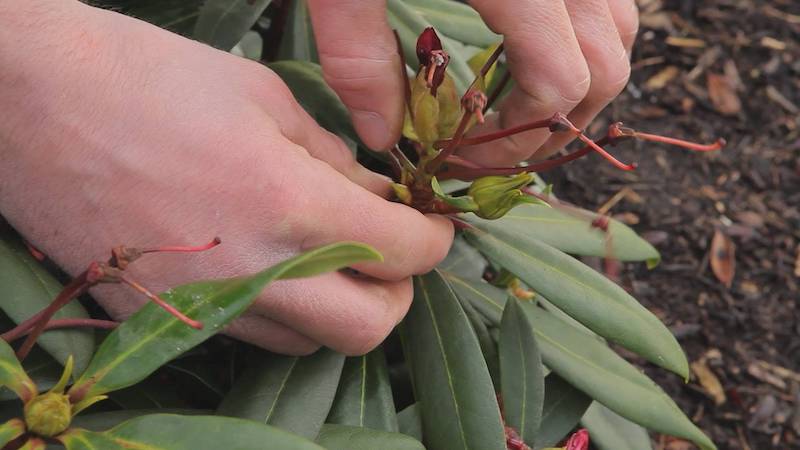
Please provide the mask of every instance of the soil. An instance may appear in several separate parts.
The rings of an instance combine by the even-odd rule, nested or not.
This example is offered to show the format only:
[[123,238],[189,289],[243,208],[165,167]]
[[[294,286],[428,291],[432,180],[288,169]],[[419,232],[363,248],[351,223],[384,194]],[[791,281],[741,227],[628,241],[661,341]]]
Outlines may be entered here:
[[[609,212],[632,226],[660,249],[664,261],[651,272],[641,265],[629,265],[622,272],[622,283],[669,326],[678,337],[693,365],[694,378],[687,384],[675,376],[638,361],[722,449],[800,449],[800,307],[800,174],[800,2],[793,0],[754,1],[748,0],[639,0],[643,16],[638,46],[634,51],[630,86],[589,130],[600,136],[611,121],[624,121],[635,129],[708,142],[723,136],[729,143],[721,153],[692,153],[660,145],[624,143],[612,151],[624,161],[638,161],[638,170],[624,173],[594,157],[544,175],[561,198],[597,210],[616,195],[620,200]],[[716,259],[721,266],[737,265],[730,288],[713,273],[709,262]],[[693,448],[687,442],[654,435],[655,449],[680,450]],[[710,252],[712,238],[718,230],[721,241],[735,244],[735,258],[727,258],[724,251]],[[714,388],[714,379],[718,380],[722,389]]]

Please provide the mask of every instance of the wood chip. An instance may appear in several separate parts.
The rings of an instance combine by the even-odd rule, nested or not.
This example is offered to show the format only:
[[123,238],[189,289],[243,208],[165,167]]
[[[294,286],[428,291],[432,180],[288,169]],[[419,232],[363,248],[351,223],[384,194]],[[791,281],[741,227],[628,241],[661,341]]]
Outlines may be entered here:
[[769,384],[781,390],[786,390],[787,386],[786,382],[784,380],[761,367],[756,361],[748,365],[747,369],[747,373],[753,377],[761,381]]
[[690,366],[692,371],[695,375],[703,388],[714,401],[718,407],[726,402],[726,396],[722,385],[717,377],[711,369],[710,369],[703,358],[694,362]]
[[781,51],[785,50],[787,48],[787,44],[782,41],[776,39],[768,36],[763,36],[760,42],[760,46],[774,50]]
[[666,86],[680,74],[680,69],[675,66],[667,66],[667,67],[658,72],[647,80],[644,85],[645,89],[649,91],[653,91],[662,89]]
[[668,36],[665,41],[667,45],[676,47],[689,48],[705,48],[707,44],[704,40],[695,38],[689,38],[673,36]]
[[797,255],[795,263],[794,275],[797,277],[800,277],[800,245],[798,245],[797,251]]
[[779,91],[774,87],[774,86],[770,85],[766,87],[766,93],[769,99],[777,103],[787,111],[793,114],[797,114],[800,110],[795,104],[788,99]]
[[784,12],[770,5],[763,6],[763,11],[765,15],[780,19],[785,21],[791,24],[800,24],[800,15],[796,15]]
[[735,268],[736,264],[735,257],[735,246],[731,240],[723,233],[719,230],[716,230],[711,243],[709,255],[709,260],[712,271],[718,280],[723,283],[726,287],[730,288],[735,274]]
[[731,84],[726,76],[713,73],[707,73],[707,87],[710,99],[716,110],[722,114],[728,116],[738,115],[742,108],[742,104],[735,87]]

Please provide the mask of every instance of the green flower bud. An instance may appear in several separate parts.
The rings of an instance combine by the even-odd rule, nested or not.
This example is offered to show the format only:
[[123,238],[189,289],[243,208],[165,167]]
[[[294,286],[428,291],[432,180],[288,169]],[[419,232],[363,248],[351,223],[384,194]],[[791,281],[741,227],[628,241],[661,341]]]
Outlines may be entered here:
[[67,429],[71,422],[71,407],[68,395],[54,392],[50,392],[45,394],[37,396],[27,403],[24,408],[24,417],[28,430],[41,436],[50,437],[56,436]]
[[[435,95],[432,94],[426,80],[424,70],[412,81],[410,102],[411,114],[406,117],[411,123],[414,133],[404,132],[405,136],[423,143],[430,144],[440,139],[450,138],[457,127],[461,117],[461,103],[453,79],[445,72],[443,80]],[[404,130],[409,130],[407,125]]]
[[478,206],[471,196],[465,196],[455,197],[447,194],[443,191],[437,179],[434,176],[431,181],[431,185],[435,196],[440,200],[461,212],[477,212]]
[[519,189],[533,182],[534,176],[527,173],[523,173],[513,176],[490,176],[481,178],[473,182],[469,189],[468,193],[478,205],[478,209],[475,213],[480,217],[491,220],[497,219],[505,215],[509,211],[522,203],[537,204],[541,201],[524,193]]

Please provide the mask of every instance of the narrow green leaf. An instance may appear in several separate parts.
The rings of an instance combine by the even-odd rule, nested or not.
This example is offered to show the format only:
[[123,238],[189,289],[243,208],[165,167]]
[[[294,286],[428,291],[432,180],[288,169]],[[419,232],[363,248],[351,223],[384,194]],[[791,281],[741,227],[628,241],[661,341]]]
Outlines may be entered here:
[[398,431],[397,418],[389,378],[387,362],[382,346],[365,355],[346,359],[334,402],[326,422],[333,424],[349,425],[393,432]]
[[463,3],[451,0],[405,0],[410,6],[433,25],[439,31],[461,42],[479,47],[488,47],[501,41],[502,37],[490,31],[476,10]]
[[537,240],[570,254],[603,257],[610,257],[623,261],[649,261],[657,263],[660,258],[658,251],[649,243],[640,237],[628,226],[614,219],[609,219],[608,234],[597,227],[592,226],[592,222],[600,216],[594,212],[574,207],[553,207],[538,205],[520,205],[500,219],[493,221],[489,221],[476,217],[469,217],[468,220],[480,228],[490,232],[500,229],[512,236],[535,236]]
[[501,392],[506,423],[515,429],[526,443],[532,444],[540,426],[544,396],[544,376],[541,358],[531,325],[523,313],[518,299],[511,296],[504,311],[500,329],[499,349],[501,381]]
[[566,313],[596,333],[637,353],[658,365],[688,378],[688,363],[682,349],[673,335],[652,313],[642,306],[623,289],[604,276],[566,254],[527,235],[520,235],[500,228],[487,232],[477,229],[469,229],[465,231],[466,238],[491,259],[516,275]]
[[565,438],[576,426],[592,402],[591,398],[565,381],[555,373],[550,373],[545,380],[545,395],[540,428],[535,439],[535,448],[537,449],[555,446]]
[[162,298],[193,319],[203,322],[203,330],[192,329],[153,303],[147,304],[110,334],[100,347],[86,370],[71,389],[70,394],[82,393],[86,396],[94,396],[129,386],[143,379],[168,361],[204,341],[244,311],[270,282],[281,279],[312,276],[347,266],[361,261],[382,259],[380,254],[370,247],[363,244],[351,243],[339,243],[311,250],[251,276],[218,281],[209,281],[190,284],[179,287],[162,294]]
[[271,425],[311,439],[315,438],[327,417],[334,399],[344,363],[344,356],[328,349],[322,349],[313,355],[305,357],[291,357],[264,353],[254,366],[245,371],[240,380],[236,380],[230,393],[225,397],[218,410],[219,414],[244,418]]
[[25,423],[19,419],[15,418],[9,420],[1,425],[0,426],[0,448],[3,448],[6,444],[20,436],[26,431]]
[[397,419],[399,427],[399,431],[404,434],[413,437],[419,441],[423,441],[421,416],[418,403],[411,404],[397,414]]
[[255,23],[272,0],[205,0],[199,14],[194,32],[194,38],[220,49],[228,51],[235,46]]
[[500,386],[500,364],[497,345],[490,333],[483,317],[475,309],[470,302],[463,299],[457,296],[459,302],[467,317],[478,340],[480,347],[494,386],[495,390],[499,392]]
[[480,279],[482,276],[487,265],[486,259],[473,247],[464,241],[462,237],[456,236],[450,249],[445,259],[437,266],[443,273],[450,272],[462,277]]
[[[63,366],[54,359],[41,348],[34,347],[31,352],[21,364],[24,371],[31,379],[39,391],[43,392],[48,390],[54,386],[61,376],[64,370]],[[18,397],[16,393],[6,388],[0,388],[0,401],[11,400],[16,400]]]
[[0,339],[0,386],[6,386],[17,394],[18,397],[26,401],[30,399],[37,394],[37,387],[25,372],[22,367],[13,350],[4,340]]
[[305,61],[277,61],[267,66],[277,73],[288,86],[298,101],[304,108],[321,126],[335,134],[357,144],[362,144],[354,128],[348,111],[337,95],[327,84],[323,78],[320,66],[316,63]]
[[153,409],[126,409],[86,414],[80,414],[74,417],[71,423],[71,427],[74,427],[99,432],[105,431],[127,421],[143,416],[153,414],[170,414],[186,416],[201,415],[211,415],[214,411],[200,409],[172,408],[157,408]]
[[485,318],[489,324],[495,327],[499,327],[508,295],[505,290],[489,284],[479,278],[473,278],[463,277],[457,274],[449,272],[443,272],[443,275],[459,298],[465,299]]
[[[709,439],[684,415],[673,401],[651,379],[611,350],[605,343],[565,322],[552,313],[528,303],[520,303],[525,314],[531,320],[543,363],[574,386],[620,415],[649,429],[692,440],[705,449],[715,448]],[[483,283],[469,282],[458,283],[450,273],[447,278],[456,286],[462,286],[459,295],[468,295],[471,302],[482,303],[486,311],[496,311],[489,315],[495,317],[502,313],[506,298],[505,292]],[[546,380],[545,393],[546,405],[548,388]]]
[[269,448],[285,450],[323,450],[317,444],[271,426],[245,420],[215,416],[183,416],[168,414],[154,414],[139,417],[123,423],[106,432],[101,433],[75,428],[69,430],[58,437],[68,450],[112,450],[116,449],[181,450],[258,449]]
[[307,4],[307,0],[292,0],[285,30],[282,34],[280,46],[278,53],[278,60],[296,60],[307,61],[315,63],[319,62],[318,54]]
[[425,450],[424,446],[418,441],[406,435],[398,433],[359,427],[335,424],[324,424],[316,441],[327,450],[375,450],[379,449],[396,450]]
[[[0,297],[0,308],[16,323],[21,323],[48,306],[64,287],[38,263],[18,240],[12,238],[4,233],[0,233]],[[92,331],[88,329],[49,330],[41,336],[37,343],[61,364],[65,363],[69,355],[73,355],[76,370],[81,371],[85,369],[94,350],[94,339]],[[77,300],[68,304],[54,315],[54,319],[73,318],[89,318],[88,314]]]
[[591,437],[592,444],[600,450],[652,450],[650,437],[645,429],[621,417],[598,403],[593,403],[581,420],[581,424],[588,429]]
[[400,327],[404,352],[410,366],[415,395],[420,406],[425,442],[428,450],[503,450],[506,446],[503,426],[491,380],[476,337],[465,314],[453,292],[439,272],[434,271],[426,275],[414,278],[415,296],[409,312]]
[[204,0],[89,0],[87,3],[104,8],[114,10],[132,16],[188,37],[192,34]]

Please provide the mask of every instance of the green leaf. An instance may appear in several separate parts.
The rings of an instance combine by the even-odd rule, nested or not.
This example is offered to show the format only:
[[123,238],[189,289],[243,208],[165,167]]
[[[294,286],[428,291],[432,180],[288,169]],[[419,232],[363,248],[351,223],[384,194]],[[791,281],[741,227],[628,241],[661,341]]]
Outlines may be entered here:
[[592,402],[591,398],[565,381],[555,373],[550,373],[545,380],[545,394],[541,425],[535,440],[536,448],[551,447],[556,445],[564,439],[576,426]]
[[0,448],[3,448],[6,444],[20,436],[27,430],[24,422],[17,418],[9,420],[1,425],[0,426]]
[[89,414],[80,414],[74,417],[70,426],[88,430],[100,432],[110,429],[126,421],[150,414],[172,414],[185,416],[200,415],[209,415],[214,412],[209,410],[195,409],[163,408],[158,408],[154,409],[127,409],[101,412]]
[[361,145],[361,142],[352,124],[349,113],[339,98],[323,79],[320,65],[305,61],[277,61],[267,66],[277,73],[288,86],[297,100],[312,117],[324,128],[341,137]]
[[[576,328],[565,322],[552,313],[528,303],[519,303],[532,325],[543,363],[574,386],[620,415],[647,428],[667,434],[683,437],[692,440],[705,449],[714,449],[713,443],[684,415],[673,401],[648,377],[622,358],[596,337]],[[488,315],[493,318],[502,313],[506,301],[506,292],[484,283],[463,281],[448,273],[448,279],[455,286],[460,286],[459,295],[469,296],[469,301],[481,305],[486,311],[495,311]],[[541,429],[545,430],[548,384],[545,380],[545,410]]]
[[409,312],[400,327],[404,353],[409,364],[413,382],[415,396],[420,406],[425,442],[429,450],[455,450],[459,449],[502,450],[506,448],[504,431],[492,383],[476,337],[464,312],[454,294],[439,272],[435,271],[414,279],[415,295]]
[[245,420],[214,416],[183,416],[167,414],[155,414],[136,418],[119,425],[108,431],[100,433],[76,428],[68,430],[57,438],[70,450],[111,450],[115,449],[182,450],[255,449],[270,448],[285,450],[323,450],[317,444],[271,426]]
[[649,243],[640,237],[630,228],[617,220],[609,219],[608,234],[596,227],[592,226],[592,222],[600,216],[592,211],[567,206],[551,207],[539,205],[520,205],[500,219],[492,221],[469,217],[468,220],[481,228],[492,233],[499,229],[512,236],[534,236],[538,240],[569,254],[604,257],[610,257],[623,261],[648,261],[651,265],[658,262],[660,258],[658,251]]
[[645,429],[621,417],[598,403],[594,403],[586,412],[581,421],[582,425],[589,430],[593,446],[601,450],[651,450],[652,446],[649,435]]
[[117,11],[127,15],[132,16],[183,35],[188,36],[192,34],[204,0],[91,0],[87,3],[100,7]]
[[437,266],[443,272],[451,272],[460,276],[470,278],[480,279],[484,273],[487,263],[484,257],[473,247],[466,243],[461,236],[456,236],[450,249],[444,261]]
[[533,325],[545,364],[574,386],[623,417],[655,431],[692,440],[705,450],[717,447],[688,419],[669,396],[647,376],[611,350],[608,346],[591,336],[570,326],[549,312],[532,305],[522,304],[523,310]]
[[235,381],[233,388],[223,401],[218,410],[219,414],[244,418],[271,425],[311,439],[316,437],[328,414],[335,397],[344,362],[344,356],[328,349],[322,349],[313,355],[305,357],[293,357],[268,354],[261,354],[255,366],[246,370],[240,379]]
[[37,387],[25,372],[22,367],[13,350],[4,340],[0,339],[0,386],[5,386],[15,392],[19,398],[26,401],[34,397],[37,393]]
[[532,444],[540,426],[544,396],[544,376],[541,358],[531,325],[523,313],[518,299],[511,297],[505,308],[500,328],[499,350],[501,381],[501,392],[506,424],[514,428],[525,442]]
[[488,47],[501,41],[502,37],[492,32],[483,21],[477,11],[463,3],[451,0],[403,0],[408,4],[418,13],[427,20],[440,32],[464,43],[479,47]]
[[601,274],[566,254],[527,235],[521,235],[498,227],[489,232],[474,228],[465,230],[466,238],[492,260],[504,267],[569,315],[596,333],[637,353],[658,365],[688,378],[688,363],[682,349],[673,335],[652,313],[642,306],[623,289]]
[[220,49],[227,51],[231,50],[253,26],[272,0],[205,0],[196,23],[194,31],[194,38]]
[[395,432],[390,432],[361,427],[333,424],[325,424],[321,430],[316,442],[328,450],[375,450],[379,449],[396,450],[425,450],[424,446],[418,441],[406,435]]
[[419,411],[419,407],[417,403],[413,404],[408,406],[397,414],[397,419],[399,427],[399,431],[404,434],[412,437],[422,442],[422,428],[421,415]]
[[386,359],[383,349],[380,347],[365,355],[346,359],[334,402],[327,419],[328,423],[344,425],[350,425],[394,432],[398,431],[398,425],[389,377]]
[[[31,379],[39,391],[46,391],[53,387],[59,380],[64,370],[63,366],[45,352],[39,348],[34,347],[31,352],[21,364],[24,371]],[[0,401],[11,400],[15,400],[19,397],[12,391],[5,388],[0,388]]]
[[203,322],[204,327],[201,331],[191,328],[153,303],[148,303],[111,333],[100,347],[86,370],[70,390],[70,395],[94,396],[129,386],[143,379],[170,360],[204,341],[234,319],[248,307],[268,284],[275,280],[311,276],[338,269],[361,261],[382,259],[379,253],[367,245],[355,243],[337,243],[306,252],[251,276],[217,281],[208,281],[184,285],[162,294],[162,298],[193,319]]
[[319,59],[307,4],[307,0],[292,0],[284,32],[282,33],[280,47],[278,53],[278,60],[300,60],[318,63]]
[[441,272],[459,298],[465,299],[486,319],[489,324],[495,327],[499,327],[501,322],[502,315],[507,301],[508,294],[506,290],[493,286],[479,278],[472,278],[464,277],[454,273],[448,272]]
[[490,333],[483,317],[475,309],[470,302],[463,299],[457,296],[459,302],[467,317],[478,340],[481,350],[492,380],[495,390],[499,391],[500,385],[500,364],[497,345]]
[[[0,232],[0,291],[0,308],[17,324],[23,322],[49,305],[64,287],[40,265],[20,242]],[[63,366],[69,355],[73,355],[76,370],[81,371],[85,369],[94,350],[94,339],[92,331],[87,329],[48,330],[39,339],[37,343]],[[73,318],[89,318],[88,314],[78,301],[72,301],[54,315],[54,319]]]

